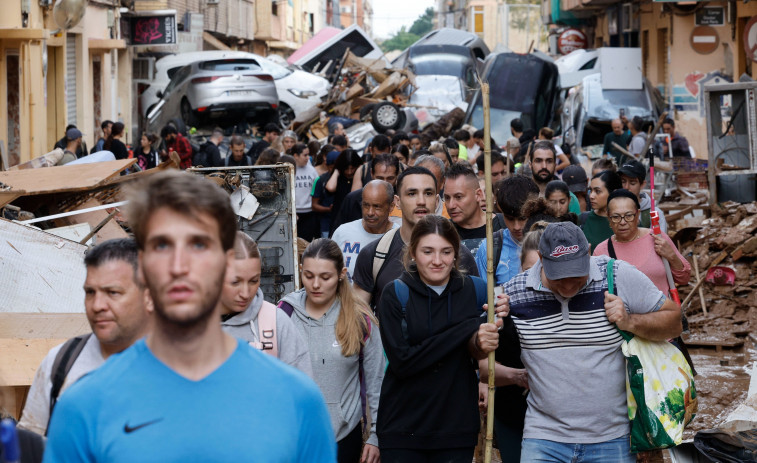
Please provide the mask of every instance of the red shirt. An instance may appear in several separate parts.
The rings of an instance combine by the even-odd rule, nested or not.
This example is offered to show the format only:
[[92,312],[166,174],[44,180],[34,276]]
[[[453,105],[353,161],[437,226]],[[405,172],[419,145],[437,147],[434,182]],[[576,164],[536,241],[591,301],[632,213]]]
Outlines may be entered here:
[[180,169],[186,169],[192,167],[192,149],[188,140],[182,134],[176,134],[176,139],[172,142],[166,142],[167,150],[170,154],[171,151],[176,151],[181,160],[180,165]]

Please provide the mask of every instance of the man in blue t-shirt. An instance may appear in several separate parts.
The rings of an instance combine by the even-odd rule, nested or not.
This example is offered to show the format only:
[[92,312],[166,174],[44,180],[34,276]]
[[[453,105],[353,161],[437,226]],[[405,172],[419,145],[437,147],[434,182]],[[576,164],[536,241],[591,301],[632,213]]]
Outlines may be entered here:
[[[527,219],[522,216],[521,209],[526,200],[539,196],[539,188],[533,180],[524,176],[513,176],[500,181],[497,185],[496,200],[499,207],[503,213],[506,229],[494,233],[497,239],[496,234],[501,234],[501,252],[494,256],[495,267],[494,271],[495,285],[502,285],[520,272],[520,256],[521,242],[527,231],[525,227]],[[475,256],[476,263],[479,273],[482,277],[487,274],[487,243],[485,238],[479,246]]]
[[152,333],[122,353],[112,356],[102,367],[69,388],[60,398],[52,417],[44,462],[170,462],[203,461],[298,462],[336,462],[336,444],[325,403],[315,383],[303,374],[221,331],[218,302],[227,266],[234,257],[235,217],[226,193],[205,179],[176,171],[152,175],[130,196],[127,215],[139,248],[140,270],[154,303],[155,321]]

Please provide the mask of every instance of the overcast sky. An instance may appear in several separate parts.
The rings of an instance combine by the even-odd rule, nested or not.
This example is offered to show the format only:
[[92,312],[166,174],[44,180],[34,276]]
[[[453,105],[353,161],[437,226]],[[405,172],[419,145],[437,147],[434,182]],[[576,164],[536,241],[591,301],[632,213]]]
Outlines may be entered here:
[[372,3],[374,13],[373,18],[373,26],[375,38],[382,39],[388,38],[395,33],[404,25],[409,29],[413,22],[419,16],[429,7],[435,7],[435,0],[374,0]]

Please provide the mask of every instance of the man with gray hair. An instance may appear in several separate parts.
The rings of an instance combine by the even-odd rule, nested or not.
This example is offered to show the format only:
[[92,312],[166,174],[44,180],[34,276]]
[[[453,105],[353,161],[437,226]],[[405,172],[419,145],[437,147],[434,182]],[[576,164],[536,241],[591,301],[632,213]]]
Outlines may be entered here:
[[[620,351],[622,340],[619,329],[646,339],[662,341],[677,337],[681,331],[680,309],[669,299],[642,273],[626,262],[609,260],[608,256],[590,257],[588,241],[579,227],[570,222],[550,223],[543,233],[538,249],[540,259],[533,267],[511,279],[504,287],[505,296],[498,298],[498,309],[508,304],[510,317],[518,330],[522,361],[528,373],[529,396],[523,435],[521,461],[571,462],[576,454],[582,454],[586,463],[614,462],[634,463],[637,455],[630,453],[630,429],[627,410],[625,359]],[[608,265],[613,268],[616,294],[608,292]]]
[[361,248],[378,239],[385,233],[398,225],[389,220],[389,216],[394,207],[394,189],[390,183],[380,180],[372,180],[362,188],[362,198],[361,202],[362,212],[362,219],[355,220],[341,225],[337,228],[332,236],[332,240],[338,244],[344,255],[349,278],[351,279],[353,274],[356,260]]
[[59,395],[83,376],[98,368],[113,354],[123,351],[148,332],[150,325],[152,306],[148,293],[138,276],[138,249],[134,239],[116,239],[103,242],[87,252],[84,261],[87,273],[84,284],[84,307],[92,333],[75,337],[52,349],[43,360],[34,378],[19,424],[23,428],[46,436],[50,417]]

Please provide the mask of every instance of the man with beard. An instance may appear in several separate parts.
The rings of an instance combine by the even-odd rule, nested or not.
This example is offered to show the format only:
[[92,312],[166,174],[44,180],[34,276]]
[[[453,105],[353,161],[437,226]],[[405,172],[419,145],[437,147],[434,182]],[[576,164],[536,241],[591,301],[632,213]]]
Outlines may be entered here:
[[[415,224],[423,217],[434,213],[438,199],[437,179],[431,171],[423,167],[415,166],[405,170],[398,178],[394,201],[402,213],[402,223],[400,227],[389,231],[377,240],[363,247],[357,257],[353,275],[353,288],[356,294],[373,308],[378,306],[381,293],[387,284],[400,277],[404,269],[403,256]],[[470,275],[479,276],[473,257],[468,249],[462,246],[460,250],[460,267]]]
[[316,384],[305,375],[221,331],[219,298],[226,270],[234,258],[233,246],[237,222],[227,194],[206,179],[175,171],[159,173],[138,184],[130,195],[126,214],[139,248],[139,268],[155,305],[155,321],[152,333],[71,387],[58,403],[52,418],[44,462],[221,461],[335,461],[336,446],[327,409]]
[[[555,174],[557,155],[556,149],[552,141],[546,140],[542,140],[535,143],[532,151],[530,160],[533,179],[539,188],[539,196],[544,197],[547,184],[551,181],[556,179]],[[570,201],[569,208],[572,210],[579,210],[580,206],[577,197],[570,191]]]

